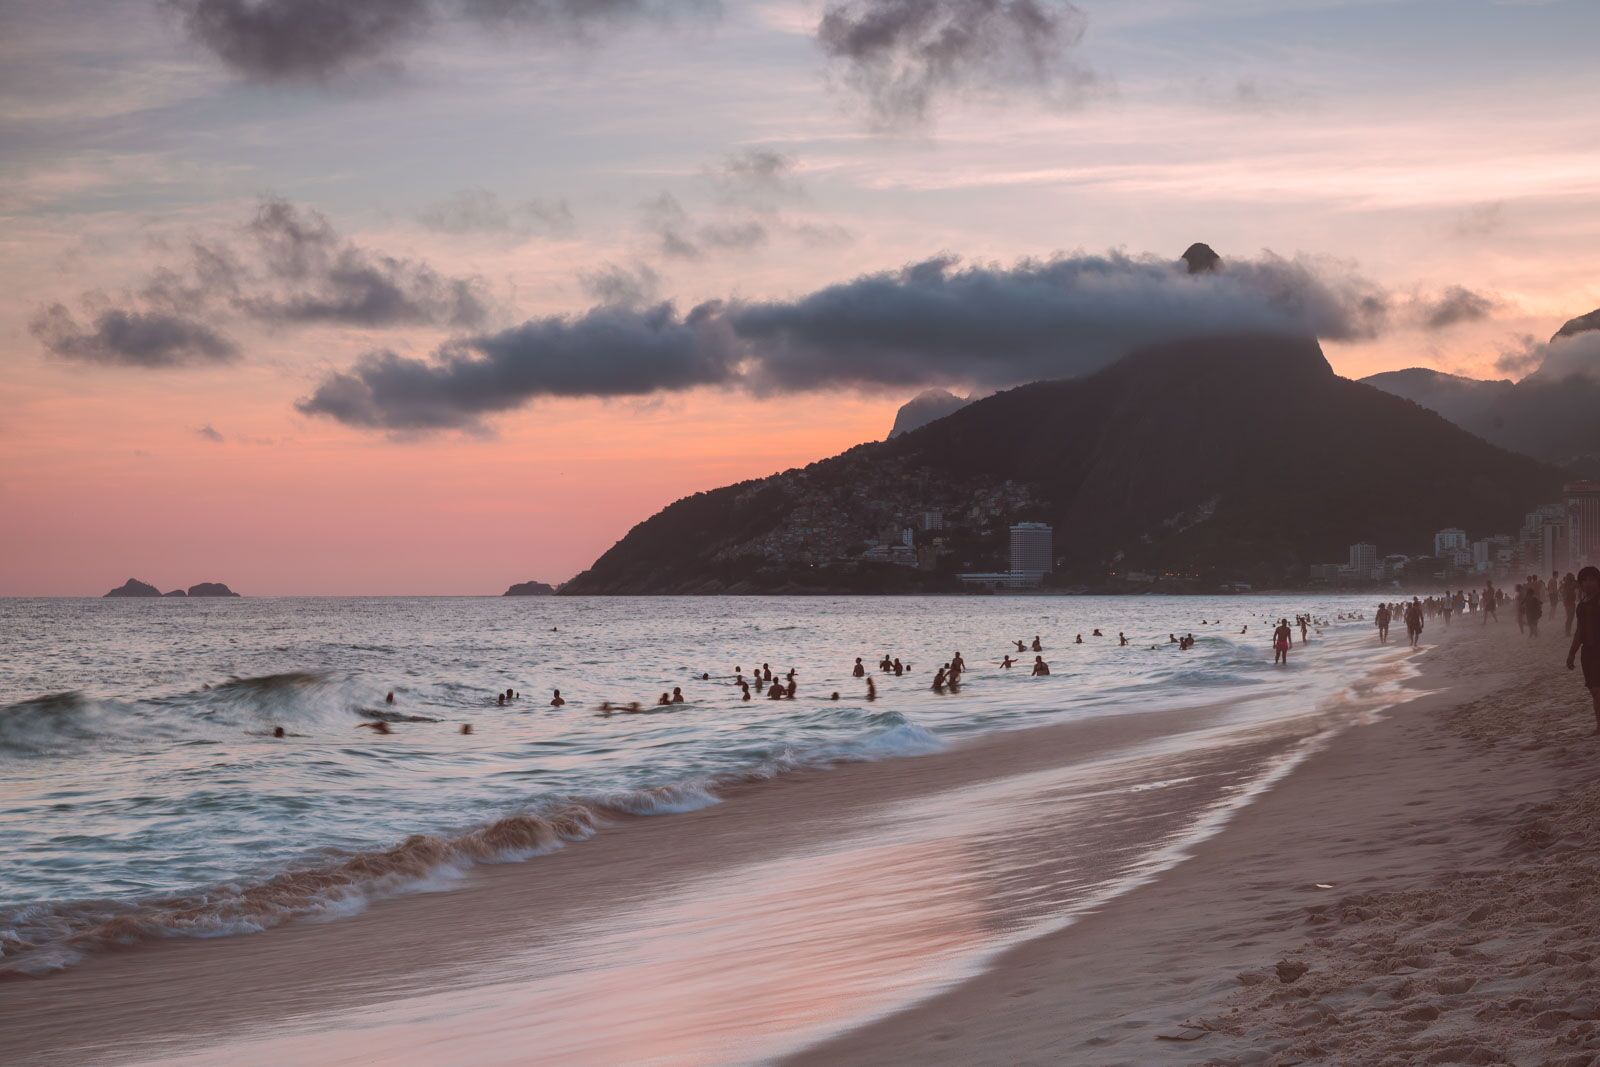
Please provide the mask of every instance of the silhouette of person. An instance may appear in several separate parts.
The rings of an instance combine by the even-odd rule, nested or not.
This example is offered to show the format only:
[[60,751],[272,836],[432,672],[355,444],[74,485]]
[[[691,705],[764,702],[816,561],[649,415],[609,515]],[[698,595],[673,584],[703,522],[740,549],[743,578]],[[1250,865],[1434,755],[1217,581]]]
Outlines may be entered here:
[[553,697],[550,703],[550,707],[562,707],[566,703],[561,694],[560,690],[556,689],[553,693]]
[[1041,656],[1036,655],[1034,663],[1032,668],[1031,675],[1035,677],[1042,676],[1048,676],[1050,673],[1050,667],[1043,661]]

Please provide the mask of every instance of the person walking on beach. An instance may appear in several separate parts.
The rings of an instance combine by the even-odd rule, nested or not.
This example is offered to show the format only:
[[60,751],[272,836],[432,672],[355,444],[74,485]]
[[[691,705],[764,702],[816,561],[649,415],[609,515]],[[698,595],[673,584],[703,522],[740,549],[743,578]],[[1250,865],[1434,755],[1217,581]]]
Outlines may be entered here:
[[1386,644],[1392,616],[1387,603],[1380,603],[1375,614],[1376,623],[1381,644]]
[[1590,691],[1596,722],[1596,734],[1600,736],[1600,568],[1590,565],[1582,568],[1575,577],[1575,584],[1581,594],[1581,600],[1576,604],[1575,613],[1576,630],[1565,665],[1570,671],[1581,661],[1584,685]]
[[1287,665],[1287,656],[1292,644],[1292,631],[1286,619],[1281,619],[1273,634],[1273,646],[1275,654],[1274,665]]
[[1405,606],[1404,616],[1410,647],[1414,648],[1418,646],[1421,634],[1424,628],[1424,615],[1422,603],[1414,596],[1412,601]]
[[1543,599],[1537,578],[1528,591],[1525,613],[1530,638],[1538,638],[1538,627],[1543,611]]
[[1485,626],[1491,620],[1497,621],[1496,611],[1497,607],[1497,592],[1490,581],[1486,586],[1482,598],[1482,602]]
[[1561,597],[1565,610],[1565,633],[1570,636],[1573,632],[1578,593],[1578,580],[1570,571],[1561,582]]

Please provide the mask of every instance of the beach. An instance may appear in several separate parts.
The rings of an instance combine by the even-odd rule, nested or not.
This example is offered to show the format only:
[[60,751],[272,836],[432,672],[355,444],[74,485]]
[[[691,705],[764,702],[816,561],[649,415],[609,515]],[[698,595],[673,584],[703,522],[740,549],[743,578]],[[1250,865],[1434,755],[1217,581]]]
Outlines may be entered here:
[[[718,804],[661,818],[616,817],[585,842],[525,862],[480,866],[325,922],[291,922],[249,937],[150,941],[94,955],[58,974],[0,984],[0,1022],[11,1062],[428,1063],[626,1062],[999,1063],[1583,1062],[1595,1006],[1583,993],[1596,940],[1593,853],[1597,824],[1591,723],[1557,634],[1530,645],[1508,621],[1486,631],[1470,616],[1447,632],[1436,620],[1424,652],[1374,651],[1372,671],[1348,690],[1293,717],[1241,720],[1224,704],[1071,722],[982,736],[929,755],[798,771],[726,790]],[[1133,855],[1126,841],[1162,843]]]

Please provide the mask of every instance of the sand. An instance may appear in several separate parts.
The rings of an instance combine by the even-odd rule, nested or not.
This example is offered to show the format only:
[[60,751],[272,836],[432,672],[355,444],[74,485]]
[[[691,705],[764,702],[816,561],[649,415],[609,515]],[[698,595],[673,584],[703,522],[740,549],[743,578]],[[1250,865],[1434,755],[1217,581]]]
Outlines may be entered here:
[[918,1007],[819,1046],[793,1059],[796,1064],[1445,1064],[1600,1065],[1600,744],[1581,682],[1562,668],[1567,642],[1556,632],[1530,643],[1508,621],[1486,631],[1471,617],[1445,632],[1435,623],[1420,683],[1440,690],[1399,707],[1382,721],[1348,730],[1236,819],[1190,861],[1060,933],[1022,945],[996,962],[986,974]]
[[[1016,919],[986,895],[1010,888],[1016,869],[1058,879],[1055,851],[1071,853],[1068,821],[1019,827],[1018,836],[899,842],[884,814],[984,795],[1043,803],[1108,753],[1214,727],[1220,708],[1050,727],[996,737],[933,756],[846,767],[751,786],[700,812],[609,825],[590,841],[526,863],[476,869],[452,891],[390,899],[332,924],[296,923],[255,936],[148,944],[95,956],[58,976],[0,982],[0,1027],[6,1064],[154,1061],[370,1063],[700,1062],[745,1058],[788,1015],[814,1029],[848,1017],[880,990],[832,985],[850,948],[881,969],[886,988],[920,966],[936,974],[966,943]],[[1488,634],[1469,619],[1420,656],[1419,696],[1371,721],[1359,704],[1267,733],[1238,748],[1286,751],[1353,721],[1169,870],[1052,933],[1016,945],[961,982],[937,981],[908,1009],[885,990],[883,1017],[794,1054],[793,1063],[1108,1064],[1217,1063],[1600,1063],[1594,956],[1600,949],[1600,798],[1591,718],[1557,633],[1530,645],[1509,622]],[[573,930],[682,908],[682,899],[707,903],[678,926],[703,952],[766,951],[756,971],[671,970],[672,958],[626,972],[624,1010],[584,1015],[600,986],[574,985],[562,1021],[511,998],[500,1015],[485,1014],[489,976],[502,975],[513,994],[532,987],[515,969],[534,950],[557,952]],[[915,909],[916,876],[984,869],[996,844],[1039,862],[998,874],[959,909]],[[730,989],[746,996],[752,972],[765,981],[754,1020],[709,1012]],[[860,922],[857,935],[826,946],[808,944],[806,921],[831,915],[830,923]],[[876,851],[828,851],[850,835],[890,839]],[[797,927],[776,940],[768,916],[793,917]],[[825,862],[857,862],[837,887]],[[396,1005],[409,1006],[405,1028],[381,1022]]]

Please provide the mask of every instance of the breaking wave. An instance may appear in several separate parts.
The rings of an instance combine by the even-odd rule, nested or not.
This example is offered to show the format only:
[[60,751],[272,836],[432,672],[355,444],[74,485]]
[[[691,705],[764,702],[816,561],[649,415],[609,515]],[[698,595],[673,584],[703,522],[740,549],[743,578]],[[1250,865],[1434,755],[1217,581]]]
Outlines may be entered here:
[[[416,834],[386,849],[338,853],[329,851],[257,882],[225,882],[198,891],[129,901],[102,899],[31,904],[0,915],[0,977],[39,975],[66,968],[94,950],[171,937],[213,937],[260,932],[293,920],[354,914],[374,899],[446,887],[474,865],[523,861],[588,838],[604,825],[626,818],[689,812],[719,803],[722,791],[767,781],[799,769],[931,753],[945,747],[938,737],[895,712],[859,716],[867,732],[842,740],[812,745],[782,746],[747,768],[644,789],[610,791],[582,797],[561,797],[452,835]],[[21,709],[25,721],[72,724],[51,734],[56,738],[105,736],[85,728],[84,699],[76,694],[61,694],[5,709],[8,715]],[[242,691],[259,692],[316,683],[307,675],[241,681]]]

